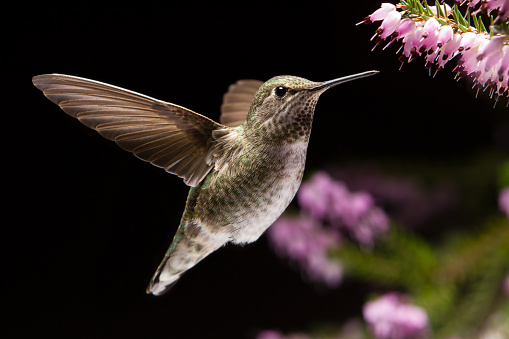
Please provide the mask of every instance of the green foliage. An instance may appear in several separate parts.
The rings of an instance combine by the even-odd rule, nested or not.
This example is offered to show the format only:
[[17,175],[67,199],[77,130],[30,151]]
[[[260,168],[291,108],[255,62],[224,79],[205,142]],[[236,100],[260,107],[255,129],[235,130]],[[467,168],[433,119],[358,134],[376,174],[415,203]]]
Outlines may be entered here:
[[506,218],[489,220],[474,234],[467,236],[451,236],[436,248],[414,233],[394,225],[389,234],[376,244],[372,251],[366,251],[351,243],[335,250],[332,254],[341,260],[350,274],[356,278],[392,289],[400,289],[413,296],[415,303],[427,310],[436,337],[440,338],[459,334],[467,336],[474,335],[475,331],[482,327],[483,323],[493,309],[497,307],[497,302],[504,276],[509,272],[509,223]]
[[499,174],[499,178],[498,183],[500,188],[507,187],[509,186],[509,161],[506,161],[501,167]]
[[[401,0],[399,4],[400,8],[404,9],[403,16],[413,18],[421,18],[424,20],[434,17],[440,24],[444,25],[453,24],[462,32],[472,31],[470,23],[470,17],[473,19],[474,27],[477,32],[486,33],[488,32],[480,16],[470,15],[469,11],[463,16],[455,4],[452,8],[452,19],[447,14],[447,8],[444,1],[441,5],[439,1],[435,1],[435,6],[438,13],[435,15],[425,0],[424,4],[417,0]],[[507,25],[499,24],[497,29],[500,31],[503,27],[507,27]]]

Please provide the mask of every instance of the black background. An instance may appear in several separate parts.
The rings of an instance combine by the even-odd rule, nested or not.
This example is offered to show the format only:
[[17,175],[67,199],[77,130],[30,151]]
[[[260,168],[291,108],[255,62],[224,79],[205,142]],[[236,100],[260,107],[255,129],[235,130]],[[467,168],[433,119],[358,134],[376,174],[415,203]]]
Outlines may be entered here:
[[420,59],[399,69],[395,46],[370,52],[373,45],[369,40],[378,25],[354,25],[380,6],[378,1],[198,2],[42,2],[19,4],[4,11],[1,48],[8,61],[0,65],[5,95],[2,126],[4,181],[4,237],[2,307],[9,312],[8,324],[1,332],[9,337],[88,337],[251,338],[262,328],[276,328],[286,331],[307,330],[319,321],[338,323],[350,316],[359,316],[364,296],[362,287],[347,280],[338,290],[328,291],[302,282],[299,273],[271,252],[264,235],[258,242],[242,247],[226,246],[186,274],[170,293],[159,298],[145,294],[145,288],[165,252],[178,225],[188,189],[180,179],[139,160],[62,112],[31,85],[31,76],[47,73],[71,74],[109,83],[190,108],[217,120],[222,97],[229,84],[244,78],[266,80],[276,75],[290,74],[320,81],[378,68],[381,74],[337,87],[323,95],[317,106],[307,165],[309,170],[367,159],[375,164],[385,158],[429,162],[468,158],[470,154],[492,147],[495,126],[503,126],[506,119],[505,101],[494,109],[485,93],[477,100],[467,81],[454,82],[451,64],[432,79]]

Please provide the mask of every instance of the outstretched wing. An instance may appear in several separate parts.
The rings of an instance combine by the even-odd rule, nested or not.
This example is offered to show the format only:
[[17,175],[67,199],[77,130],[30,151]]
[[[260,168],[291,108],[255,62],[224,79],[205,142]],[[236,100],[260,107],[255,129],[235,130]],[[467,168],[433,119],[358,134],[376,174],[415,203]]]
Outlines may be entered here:
[[226,127],[183,107],[162,101],[118,87],[95,81],[67,75],[49,74],[33,77],[33,84],[44,93],[46,97],[61,107],[64,111],[89,127],[96,130],[105,137],[116,142],[120,147],[131,152],[141,159],[151,163],[183,178],[187,185],[196,186],[209,172],[215,164],[204,161],[213,142],[212,131]]
[[256,80],[240,80],[229,86],[227,93],[223,97],[223,103],[221,107],[221,111],[220,122],[226,126],[233,127],[240,125],[245,121],[251,105],[254,96],[256,92],[263,83],[263,82]]

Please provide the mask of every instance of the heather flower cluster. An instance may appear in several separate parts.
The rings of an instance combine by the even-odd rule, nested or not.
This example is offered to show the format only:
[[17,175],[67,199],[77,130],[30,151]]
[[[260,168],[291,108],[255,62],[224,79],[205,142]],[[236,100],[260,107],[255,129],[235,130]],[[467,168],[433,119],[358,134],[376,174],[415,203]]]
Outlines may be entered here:
[[379,235],[384,233],[388,230],[389,220],[386,214],[380,208],[375,205],[373,198],[368,192],[350,192],[346,186],[342,182],[334,180],[325,172],[317,172],[309,181],[302,184],[297,196],[300,207],[314,218],[323,223],[332,225],[335,228],[343,231],[350,235],[353,239],[364,245],[372,246],[374,241]]
[[[477,12],[498,10],[498,15],[494,23],[499,23],[498,26],[492,26],[492,32],[488,33],[481,19],[475,15],[468,13],[465,17],[461,14],[456,5],[452,8],[446,5],[428,6],[425,0],[423,4],[417,0],[403,0],[397,5],[383,3],[379,9],[364,19],[364,23],[383,21],[373,37],[377,46],[387,39],[388,42],[384,49],[395,42],[400,41],[402,54],[399,59],[402,63],[411,61],[420,57],[424,58],[428,69],[435,65],[437,71],[443,68],[446,63],[457,55],[461,56],[454,70],[458,78],[467,77],[472,80],[477,89],[489,90],[489,95],[497,101],[502,96],[509,96],[508,88],[509,70],[509,51],[506,20],[509,13],[509,0],[489,1],[482,1]],[[471,0],[468,5],[473,8],[478,5],[479,0]],[[475,27],[470,26],[472,20]]]
[[459,193],[452,183],[445,181],[435,185],[428,185],[424,186],[414,180],[400,176],[391,176],[381,172],[371,166],[359,166],[347,167],[334,171],[334,176],[340,180],[347,182],[350,189],[357,190],[368,191],[372,195],[377,197],[377,201],[381,202],[386,210],[390,210],[391,220],[409,229],[416,229],[425,227],[441,216],[453,210],[459,203]]
[[409,297],[398,293],[389,293],[365,304],[363,308],[363,316],[371,331],[376,339],[409,339],[426,338],[429,333],[429,322],[427,314],[424,309],[414,305],[409,302]]
[[364,245],[372,246],[376,237],[388,230],[389,220],[385,213],[375,205],[373,199],[367,192],[350,192],[343,183],[333,180],[326,172],[318,172],[308,181],[303,183],[297,195],[298,200],[301,210],[298,217],[283,216],[272,225],[267,234],[270,242],[279,255],[292,259],[299,267],[309,280],[322,283],[332,288],[340,284],[343,274],[341,263],[329,257],[328,253],[331,249],[340,246],[346,235]]

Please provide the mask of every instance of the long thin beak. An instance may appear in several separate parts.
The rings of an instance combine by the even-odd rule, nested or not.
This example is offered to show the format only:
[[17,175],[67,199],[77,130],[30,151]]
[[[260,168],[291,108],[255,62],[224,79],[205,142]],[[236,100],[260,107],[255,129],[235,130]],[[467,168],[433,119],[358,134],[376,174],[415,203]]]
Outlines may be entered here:
[[343,77],[328,81],[323,82],[320,84],[316,86],[312,87],[307,90],[312,91],[314,91],[326,88],[328,89],[329,88],[343,83],[362,78],[371,76],[376,74],[380,72],[376,70],[370,70],[372,71],[368,71]]

